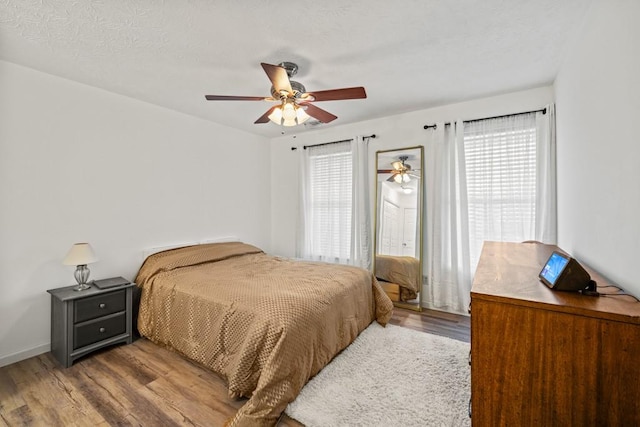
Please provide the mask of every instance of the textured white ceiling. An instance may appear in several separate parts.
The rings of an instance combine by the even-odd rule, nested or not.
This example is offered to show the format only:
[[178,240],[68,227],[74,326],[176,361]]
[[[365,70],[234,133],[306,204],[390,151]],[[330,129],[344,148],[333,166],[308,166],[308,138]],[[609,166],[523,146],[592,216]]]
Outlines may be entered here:
[[[281,128],[270,123],[258,125],[252,123],[272,105],[265,102],[205,102],[204,94],[269,96],[270,83],[259,64],[292,61],[300,66],[295,79],[312,91],[364,85],[369,98],[362,100],[331,101],[316,104],[340,117],[327,127],[550,84],[557,72],[570,35],[581,22],[591,0],[314,0],[281,1],[271,0],[0,0],[0,59],[265,136],[279,136]],[[313,127],[287,128],[287,133],[303,132]]]

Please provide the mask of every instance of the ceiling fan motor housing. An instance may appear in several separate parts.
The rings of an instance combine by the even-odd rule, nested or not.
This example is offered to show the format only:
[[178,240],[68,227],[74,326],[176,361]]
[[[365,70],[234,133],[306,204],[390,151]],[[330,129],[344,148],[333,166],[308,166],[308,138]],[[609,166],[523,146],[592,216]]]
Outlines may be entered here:
[[286,70],[288,77],[290,78],[297,74],[298,68],[297,64],[290,62],[285,61],[278,64],[278,65]]
[[[300,98],[300,96],[306,92],[305,86],[298,82],[291,80],[290,79],[290,84],[295,98]],[[271,93],[272,97],[276,99],[280,99],[282,98],[282,94],[277,91],[274,86],[271,86]]]

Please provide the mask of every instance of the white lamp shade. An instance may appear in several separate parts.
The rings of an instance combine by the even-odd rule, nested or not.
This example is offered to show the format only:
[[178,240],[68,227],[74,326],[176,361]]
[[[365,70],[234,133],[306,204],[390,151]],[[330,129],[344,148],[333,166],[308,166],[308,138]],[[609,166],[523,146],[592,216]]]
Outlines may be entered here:
[[302,107],[298,107],[296,110],[297,119],[297,123],[300,124],[301,124],[307,121],[310,117]]
[[303,123],[311,117],[305,112],[303,108],[295,104],[294,102],[284,101],[282,105],[274,109],[268,117],[273,123],[280,125],[289,127],[298,125]]
[[280,125],[282,120],[282,111],[281,107],[279,107],[274,109],[272,113],[268,116],[271,121],[276,124]]
[[84,265],[96,262],[98,260],[90,244],[86,243],[75,243],[71,248],[64,259],[63,262],[64,265]]

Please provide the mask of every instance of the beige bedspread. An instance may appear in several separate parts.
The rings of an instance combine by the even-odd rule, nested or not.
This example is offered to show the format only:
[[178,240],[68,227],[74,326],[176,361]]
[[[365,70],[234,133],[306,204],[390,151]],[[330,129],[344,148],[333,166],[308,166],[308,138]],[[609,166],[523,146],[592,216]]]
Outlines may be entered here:
[[413,257],[404,256],[376,255],[375,264],[375,276],[379,279],[396,284],[400,286],[400,299],[403,301],[408,301],[416,298],[420,285],[420,269],[419,260]]
[[154,342],[171,348],[220,374],[227,381],[231,397],[249,396],[248,401],[227,424],[234,426],[274,426],[287,404],[295,398],[308,379],[317,373],[340,351],[350,344],[374,319],[385,326],[391,315],[392,303],[369,272],[355,267],[294,261],[266,255],[256,247],[240,243],[225,243],[193,246],[159,253],[149,257],[139,271],[136,282],[142,289],[138,326],[140,332]]

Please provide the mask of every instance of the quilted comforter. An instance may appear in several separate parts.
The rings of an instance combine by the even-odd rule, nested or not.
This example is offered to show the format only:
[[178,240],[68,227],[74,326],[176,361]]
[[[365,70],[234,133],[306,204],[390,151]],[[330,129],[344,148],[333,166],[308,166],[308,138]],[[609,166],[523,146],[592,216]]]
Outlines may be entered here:
[[420,287],[421,278],[420,277],[420,261],[414,257],[404,256],[376,255],[375,264],[375,272],[377,279],[396,284],[400,287],[401,301],[408,301],[416,298]]
[[163,252],[149,256],[139,271],[136,282],[142,291],[138,323],[140,333],[156,343],[167,347],[213,370],[227,381],[230,397],[249,397],[248,401],[227,424],[231,426],[272,426],[309,379],[316,374],[338,353],[347,346],[375,319],[384,326],[389,319],[394,307],[371,273],[357,267],[296,261],[267,255],[254,246],[236,242],[191,246]]

